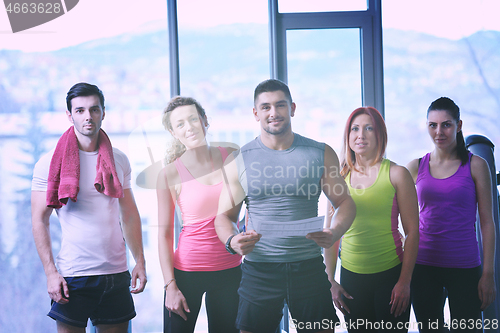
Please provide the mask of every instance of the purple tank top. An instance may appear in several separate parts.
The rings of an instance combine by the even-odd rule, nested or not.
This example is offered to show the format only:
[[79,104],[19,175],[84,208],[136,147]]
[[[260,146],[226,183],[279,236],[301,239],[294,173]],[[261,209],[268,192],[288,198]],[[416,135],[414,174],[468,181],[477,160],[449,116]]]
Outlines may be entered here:
[[472,268],[481,265],[475,227],[476,219],[477,202],[475,186],[470,169],[470,161],[473,153],[469,153],[469,159],[467,163],[459,167],[456,173],[446,179],[436,179],[430,173],[429,166],[430,152],[421,159],[416,182],[418,199],[420,207],[420,223],[419,227],[420,235],[419,247],[417,259],[418,264],[442,267],[461,268]]

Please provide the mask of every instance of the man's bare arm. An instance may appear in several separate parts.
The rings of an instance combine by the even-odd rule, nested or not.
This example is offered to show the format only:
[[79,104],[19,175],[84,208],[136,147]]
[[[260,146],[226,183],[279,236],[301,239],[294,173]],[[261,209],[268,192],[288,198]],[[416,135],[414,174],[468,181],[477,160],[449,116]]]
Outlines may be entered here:
[[322,189],[334,208],[335,212],[332,218],[330,227],[323,230],[324,231],[308,234],[306,237],[315,241],[320,246],[324,248],[330,248],[351,226],[355,216],[356,212],[355,204],[350,195],[349,190],[343,178],[340,174],[339,162],[336,154],[331,147],[325,145],[324,162],[325,170],[322,179]]
[[218,214],[215,220],[215,228],[221,242],[225,244],[231,235],[235,235],[230,242],[231,246],[238,254],[243,255],[250,253],[253,249],[260,236],[253,230],[247,231],[245,235],[238,233],[236,226],[242,204],[245,197],[244,191],[239,181],[238,174],[238,170],[235,158],[236,153],[232,153],[226,160],[222,170],[223,174],[224,184],[219,200]]
[[[122,228],[125,240],[127,245],[130,249],[134,258],[136,265],[133,270],[131,283],[132,287],[132,293],[139,293],[143,291],[147,281],[145,267],[145,260],[143,251],[142,234],[142,230],[140,216],[135,201],[132,190],[130,189],[124,189],[124,197],[119,199],[121,220],[122,222]],[[139,279],[140,284],[136,288],[136,280]]]
[[63,304],[68,303],[69,291],[65,280],[60,274],[56,268],[52,251],[52,247],[50,233],[50,216],[53,210],[53,209],[46,206],[46,191],[31,191],[32,230],[36,247],[44,269],[47,279],[47,287],[48,293],[51,299],[58,303]]

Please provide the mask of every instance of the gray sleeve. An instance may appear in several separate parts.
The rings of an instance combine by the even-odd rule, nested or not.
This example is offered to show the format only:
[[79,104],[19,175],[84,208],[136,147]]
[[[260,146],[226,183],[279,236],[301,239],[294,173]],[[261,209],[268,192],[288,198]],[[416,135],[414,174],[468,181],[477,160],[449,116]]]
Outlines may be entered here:
[[248,195],[248,185],[247,180],[246,169],[242,154],[240,150],[239,150],[232,153],[235,159],[237,167],[238,172],[238,176],[240,184],[242,187],[244,191],[245,195]]

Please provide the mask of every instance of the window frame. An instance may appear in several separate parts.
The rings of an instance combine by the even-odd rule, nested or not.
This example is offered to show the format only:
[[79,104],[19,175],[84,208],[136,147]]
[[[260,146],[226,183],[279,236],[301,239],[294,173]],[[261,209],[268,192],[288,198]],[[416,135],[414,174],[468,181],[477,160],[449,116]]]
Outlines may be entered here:
[[270,45],[270,58],[271,78],[278,79],[286,83],[288,79],[286,30],[299,29],[316,29],[359,28],[360,34],[362,104],[366,106],[372,106],[378,109],[383,116],[385,115],[384,108],[383,54],[382,39],[381,0],[367,0],[367,11],[361,11],[288,13],[278,13],[278,0],[268,0]]

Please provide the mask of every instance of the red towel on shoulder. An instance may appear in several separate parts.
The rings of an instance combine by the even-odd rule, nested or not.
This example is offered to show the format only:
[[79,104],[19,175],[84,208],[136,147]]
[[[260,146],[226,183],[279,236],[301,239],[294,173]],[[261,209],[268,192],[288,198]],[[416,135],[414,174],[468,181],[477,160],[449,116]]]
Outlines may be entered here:
[[[67,203],[69,198],[76,203],[79,189],[80,165],[78,143],[73,125],[62,135],[58,142],[53,155],[50,166],[49,171],[46,202],[48,207],[56,208],[60,208]],[[96,171],[95,187],[97,191],[114,198],[120,198],[124,196],[122,186],[117,175],[114,161],[113,150],[109,138],[101,128],[99,136],[99,144]]]
[[96,169],[96,176],[94,184],[97,191],[111,197],[118,198],[124,197],[123,189],[116,172],[113,150],[110,140],[106,133],[101,128],[99,138],[99,148]]

